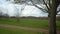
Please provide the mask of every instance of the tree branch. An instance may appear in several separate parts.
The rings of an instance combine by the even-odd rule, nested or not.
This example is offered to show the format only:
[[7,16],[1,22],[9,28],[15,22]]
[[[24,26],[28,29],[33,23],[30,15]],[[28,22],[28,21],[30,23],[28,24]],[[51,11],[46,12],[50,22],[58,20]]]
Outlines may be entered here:
[[49,11],[49,8],[45,2],[44,0],[43,1]]
[[44,12],[48,13],[48,10],[42,8],[33,3],[33,2],[34,1],[30,0],[31,1],[33,5],[39,9],[40,9]]
[[60,12],[60,10],[56,12],[56,14]]
[[52,1],[49,0],[49,8],[51,8],[50,2]]

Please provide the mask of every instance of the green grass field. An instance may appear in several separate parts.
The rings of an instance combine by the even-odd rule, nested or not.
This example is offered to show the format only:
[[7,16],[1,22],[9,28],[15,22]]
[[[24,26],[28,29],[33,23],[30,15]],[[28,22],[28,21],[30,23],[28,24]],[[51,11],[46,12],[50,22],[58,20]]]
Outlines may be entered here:
[[[0,18],[0,24],[4,24],[15,25],[26,27],[37,28],[48,28],[48,23],[49,25],[48,20],[42,20],[38,19],[26,18],[20,18],[20,22],[19,20],[18,22],[16,18]],[[56,25],[57,23],[57,28],[60,29],[60,21],[55,21],[57,22]]]
[[27,30],[18,29],[14,28],[16,29],[12,28],[2,27],[0,27],[0,34],[46,34],[42,32],[39,32]]

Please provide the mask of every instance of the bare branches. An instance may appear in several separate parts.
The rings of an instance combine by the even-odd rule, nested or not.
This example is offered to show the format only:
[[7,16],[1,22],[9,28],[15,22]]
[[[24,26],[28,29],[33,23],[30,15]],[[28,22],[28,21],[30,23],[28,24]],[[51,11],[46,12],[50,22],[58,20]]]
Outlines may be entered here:
[[43,1],[49,11],[49,8],[47,4],[47,2],[46,4],[44,0]]
[[56,12],[57,13],[59,13],[60,11],[60,10]]
[[37,7],[37,8],[42,10],[42,11],[47,13],[49,11],[47,10],[42,8],[33,3],[33,2],[34,1],[30,0],[35,7]]
[[49,7],[51,8],[50,2],[52,1],[49,0]]
[[33,5],[39,9],[40,9],[44,12],[48,12],[48,10],[42,8],[34,4]]
[[[47,10],[42,8],[35,4],[33,0],[30,0],[34,6],[38,8],[39,9],[40,9],[44,12],[49,13],[49,9],[51,8],[51,0],[48,0],[47,3],[43,0],[42,2],[43,2],[47,9]],[[60,10],[55,12],[57,13],[56,14],[59,12],[60,12]],[[41,0],[39,0],[39,1],[40,1]]]

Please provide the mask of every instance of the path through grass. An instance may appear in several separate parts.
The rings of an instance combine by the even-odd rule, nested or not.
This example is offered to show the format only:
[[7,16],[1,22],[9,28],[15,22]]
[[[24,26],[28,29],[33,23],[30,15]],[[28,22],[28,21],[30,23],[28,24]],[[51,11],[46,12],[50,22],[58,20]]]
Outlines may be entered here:
[[46,34],[42,32],[38,32],[27,30],[19,29],[15,28],[11,28],[3,27],[0,26],[0,34]]

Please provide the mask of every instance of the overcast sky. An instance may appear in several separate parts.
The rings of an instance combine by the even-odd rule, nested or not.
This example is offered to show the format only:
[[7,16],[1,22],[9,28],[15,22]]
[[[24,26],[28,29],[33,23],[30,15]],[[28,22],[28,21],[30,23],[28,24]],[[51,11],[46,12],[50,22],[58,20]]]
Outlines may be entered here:
[[[25,16],[37,16],[35,17],[43,16],[47,16],[49,14],[45,13],[39,9],[34,6],[26,5],[21,5],[12,3],[8,1],[2,0],[0,0],[0,12],[1,10],[4,14],[7,13],[11,16],[13,16],[17,14],[18,11],[20,13],[21,12],[21,8],[25,7],[24,8],[24,9],[20,15]],[[12,0],[12,1],[13,1],[14,0]]]

